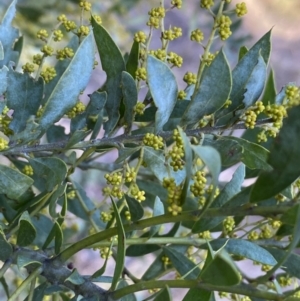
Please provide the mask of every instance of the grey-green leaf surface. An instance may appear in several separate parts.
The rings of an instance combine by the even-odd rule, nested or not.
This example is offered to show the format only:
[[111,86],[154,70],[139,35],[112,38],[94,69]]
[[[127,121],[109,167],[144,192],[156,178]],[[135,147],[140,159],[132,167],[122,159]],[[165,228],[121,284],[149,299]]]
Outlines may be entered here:
[[162,259],[163,255],[162,251],[159,255],[157,255],[153,263],[151,264],[142,277],[142,279],[146,281],[158,277],[165,269]]
[[226,251],[222,249],[215,253],[212,260],[208,264],[204,266],[199,277],[199,279],[210,284],[218,285],[223,286],[230,286],[238,284],[240,281],[240,274],[232,259]]
[[231,138],[231,136],[225,137],[227,136],[223,136],[216,140],[206,139],[204,141],[203,145],[207,145],[211,146],[216,149],[219,153],[221,157],[222,166],[231,166],[241,161],[243,151],[243,147],[238,143],[235,141],[226,138]]
[[262,56],[260,55],[259,55],[257,63],[253,69],[252,73],[251,73],[245,86],[245,91],[243,101],[245,108],[246,108],[254,104],[257,100],[261,94],[264,88],[267,75],[267,67],[265,62]]
[[191,288],[184,297],[183,300],[184,301],[215,301],[214,294],[213,292],[204,290],[204,289],[195,288]]
[[41,101],[43,97],[43,88],[44,86],[42,78],[40,78],[36,81],[27,73],[22,74],[11,70],[8,73],[7,100],[7,105],[9,108],[14,110],[13,118],[8,127],[14,131],[14,133],[18,133],[24,130],[28,119],[31,115],[35,115],[40,105]]
[[242,161],[248,168],[252,169],[256,169],[271,170],[271,166],[267,163],[267,160],[269,155],[269,151],[262,146],[260,145],[241,138],[230,136],[229,136],[224,139],[226,139],[233,140],[243,147]]
[[1,194],[5,194],[10,198],[16,200],[24,193],[26,192],[28,188],[32,185],[34,181],[29,177],[18,171],[7,166],[1,165],[0,166],[0,192]]
[[118,246],[116,258],[116,266],[115,266],[113,278],[110,290],[114,291],[116,289],[118,281],[120,280],[123,272],[125,261],[125,247],[126,243],[125,241],[126,239],[122,221],[117,207],[113,199],[111,197],[111,200],[115,214],[116,222],[118,237]]
[[183,205],[185,202],[189,192],[189,188],[192,170],[192,165],[193,155],[189,139],[188,138],[181,128],[178,128],[179,133],[183,143],[185,156],[184,155],[186,176],[182,191],[180,198],[180,205]]
[[163,130],[164,124],[168,121],[170,117],[177,100],[178,89],[176,79],[174,75],[168,65],[152,56],[148,54],[147,61],[147,79],[150,91],[157,109],[155,116],[155,132],[157,133]]
[[[162,202],[158,196],[155,197],[155,198],[153,210],[153,217],[157,216],[162,215],[165,213],[164,206]],[[159,230],[161,226],[162,225],[154,225],[156,226],[152,226],[149,233],[149,237],[151,237],[156,234]]]
[[[242,163],[237,169],[233,175],[231,180],[225,186],[217,197],[213,202],[210,207],[213,208],[220,208],[224,206],[230,199],[241,191],[241,187],[244,180],[245,174],[245,167]],[[201,232],[212,229],[221,223],[224,219],[224,217],[216,217],[208,219],[204,217],[196,222],[192,230],[194,233]]]
[[187,126],[196,124],[204,115],[209,115],[213,113],[222,107],[228,98],[230,94],[232,83],[231,73],[229,65],[222,49],[213,61],[210,66],[206,67],[198,90],[194,94],[191,101],[182,118],[181,122],[181,126]]
[[[44,89],[44,93],[43,104],[46,103],[49,97],[65,71],[68,67],[72,60],[68,59],[63,59],[65,60],[58,60],[54,67],[56,72],[56,76],[48,83],[45,85]],[[67,47],[72,49],[74,53],[75,53],[79,45],[79,39],[77,35],[73,35],[73,36],[67,46]]]
[[27,211],[24,211],[19,220],[19,228],[17,236],[17,244],[20,246],[26,246],[32,243],[34,240],[36,236],[36,230]]
[[80,285],[84,283],[86,281],[78,272],[76,268],[74,269],[73,269],[72,273],[64,280],[67,281],[68,281],[76,285]]
[[299,137],[300,129],[300,106],[290,109],[289,112],[288,117],[284,120],[283,125],[278,136],[274,140],[270,153],[268,164],[273,167],[273,171],[266,171],[261,173],[253,187],[252,193],[250,199],[251,202],[261,201],[269,198],[279,193],[295,181],[300,175],[300,163],[299,165],[300,155],[299,151],[300,147],[300,141]]
[[[137,301],[137,300],[134,294],[132,293],[133,294],[128,294],[122,297],[123,298],[119,301]],[[122,279],[118,284],[117,289],[120,289],[128,286],[128,283],[126,281]]]
[[262,101],[264,105],[272,104],[275,102],[276,94],[277,94],[275,82],[273,69],[271,69],[265,86],[265,89],[261,98],[261,102]]
[[224,249],[230,254],[241,256],[262,264],[271,265],[275,265],[277,262],[275,258],[265,249],[253,242],[242,239],[229,239],[222,238],[211,241],[210,240],[210,244],[214,250],[217,250],[224,246]]
[[245,92],[245,88],[254,69],[257,64],[259,56],[261,55],[266,65],[268,64],[271,48],[271,40],[270,42],[271,35],[271,31],[269,31],[246,53],[238,63],[232,72],[232,88],[230,96],[232,103],[228,108],[221,111],[217,116],[220,117],[232,112],[243,105],[243,101]]
[[76,105],[79,95],[86,87],[89,81],[94,65],[94,43],[92,34],[89,34],[81,43],[70,63],[60,78],[57,84],[50,95],[44,107],[43,113],[39,121],[40,127],[45,132],[49,127],[59,120],[69,110]]
[[119,119],[120,115],[119,111],[122,97],[122,90],[120,86],[121,80],[122,71],[125,71],[125,63],[121,53],[119,49],[105,28],[97,23],[92,16],[92,21],[93,31],[103,70],[106,72],[107,78],[104,88],[107,93],[107,101],[105,105],[109,120],[104,124],[105,134],[107,136],[113,131],[116,126]]
[[101,129],[102,124],[103,120],[103,109],[106,103],[107,99],[107,95],[106,91],[102,92],[94,91],[90,97],[90,101],[96,104],[97,102],[100,106],[96,108],[95,114],[96,116],[98,112],[98,115],[95,125],[91,118],[93,115],[91,108],[92,110],[93,106],[88,106],[89,112],[88,110],[87,117],[87,124],[89,129],[93,129],[93,132],[91,136],[91,140],[96,139]]
[[[9,70],[5,65],[4,67],[0,69],[0,95],[3,95],[4,93],[7,89],[7,75]],[[1,105],[0,110],[2,112],[5,105],[5,101],[1,101]]]
[[12,246],[8,242],[3,231],[1,227],[0,228],[0,248],[1,252],[0,253],[0,261],[4,262],[11,256],[12,252]]
[[19,30],[11,26],[13,20],[15,16],[16,10],[16,6],[17,0],[13,0],[7,10],[4,16],[1,21],[0,28],[0,40],[2,44],[4,55],[4,59],[0,60],[0,67],[1,69],[4,65],[8,66],[9,62],[11,61],[15,62],[18,56],[18,55],[13,49],[16,40],[18,39],[19,35]]
[[136,200],[132,198],[127,195],[125,195],[126,201],[128,205],[130,211],[131,219],[132,221],[136,221],[142,218],[144,214],[144,210],[142,205]]
[[30,164],[34,170],[34,174],[33,178],[38,187],[46,187],[47,191],[51,191],[54,189],[55,185],[59,185],[65,179],[67,172],[67,167],[63,160],[54,157],[44,158],[39,158],[29,159]]
[[182,277],[183,276],[187,276],[183,279],[196,279],[200,273],[200,269],[197,267],[195,263],[194,263],[186,257],[183,253],[178,251],[174,248],[172,248],[164,247],[163,249],[165,254],[171,261],[173,265]]
[[124,116],[124,120],[126,127],[126,129],[130,130],[132,125],[133,119],[133,110],[135,105],[136,105],[138,98],[138,93],[135,81],[133,77],[128,73],[124,71],[122,73],[122,81],[121,81],[123,96],[123,101],[125,108]]
[[174,178],[177,185],[179,185],[185,178],[185,170],[181,170],[176,172],[173,171],[173,169],[168,170],[164,163],[165,163],[165,158],[163,154],[163,151],[158,150],[154,150],[153,148],[145,146],[144,149],[144,160],[151,170],[156,177],[162,182],[164,177],[168,177],[170,176]]
[[138,67],[139,59],[139,55],[140,43],[134,41],[131,48],[126,65],[126,70],[135,80],[135,73]]
[[217,150],[212,147],[208,146],[204,146],[198,145],[200,146],[192,146],[193,151],[198,155],[208,168],[212,176],[212,183],[215,187],[218,183],[218,180],[219,174],[221,170],[221,160],[220,155]]

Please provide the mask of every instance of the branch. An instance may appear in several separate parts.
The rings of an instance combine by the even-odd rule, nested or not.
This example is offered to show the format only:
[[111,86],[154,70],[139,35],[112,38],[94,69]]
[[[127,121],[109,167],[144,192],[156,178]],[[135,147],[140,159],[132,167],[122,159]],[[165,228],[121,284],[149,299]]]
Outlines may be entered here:
[[15,254],[13,256],[15,260],[14,264],[17,264],[17,259],[20,255],[23,258],[29,259],[30,264],[25,266],[25,267],[30,275],[35,271],[39,265],[42,270],[41,275],[46,278],[49,283],[66,287],[73,291],[76,295],[80,295],[86,297],[98,296],[99,301],[110,301],[110,296],[109,298],[110,293],[107,291],[94,284],[88,276],[81,276],[84,281],[82,284],[76,284],[76,285],[71,282],[65,280],[74,272],[65,265],[62,262],[54,258],[50,258],[45,252],[41,251],[37,251],[24,248],[20,248],[15,250]]
[[[120,148],[120,144],[131,143],[140,143],[144,137],[144,134],[130,135],[124,134],[114,137],[105,137],[88,141],[83,141],[67,148],[69,149],[87,149],[93,147],[97,147],[110,146],[116,148]],[[55,152],[64,152],[68,144],[68,141],[64,141],[62,142],[53,143],[30,146],[32,145],[27,145],[19,147],[10,146],[8,150],[1,152],[2,155],[18,155],[26,153],[32,153]],[[203,133],[209,133],[220,132],[226,130],[248,129],[243,122],[232,125],[229,129],[227,125],[223,126],[218,126],[212,127],[208,126],[203,128],[191,129],[184,131],[189,136],[195,136],[199,135]],[[173,135],[173,131],[164,131],[159,133],[160,136],[166,140],[170,139]],[[271,117],[266,119],[258,120],[255,126],[259,127],[272,122]]]

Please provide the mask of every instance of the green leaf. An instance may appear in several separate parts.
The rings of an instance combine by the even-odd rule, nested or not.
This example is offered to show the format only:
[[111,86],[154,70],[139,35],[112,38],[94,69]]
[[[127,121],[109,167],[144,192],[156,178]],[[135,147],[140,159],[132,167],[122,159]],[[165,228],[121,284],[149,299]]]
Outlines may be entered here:
[[[7,88],[7,75],[9,71],[10,70],[6,67],[2,67],[4,68],[0,69],[0,95],[2,95],[6,92]],[[3,99],[0,104],[0,112],[2,112],[6,104],[6,103]]]
[[178,128],[178,130],[182,139],[184,149],[185,157],[184,155],[186,176],[184,184],[180,198],[180,203],[181,207],[184,204],[189,193],[190,182],[192,170],[192,165],[193,155],[189,139],[188,138],[181,128]]
[[[128,294],[122,297],[123,298],[119,301],[137,301],[137,300],[134,294],[132,293],[133,294]],[[117,289],[119,289],[127,287],[128,285],[127,281],[126,281],[122,279],[118,284]]]
[[76,285],[80,285],[86,282],[86,281],[78,272],[76,268],[74,268],[72,272],[65,280],[65,282],[68,281]]
[[259,55],[257,63],[253,69],[253,70],[246,83],[244,88],[246,92],[244,94],[243,103],[245,108],[247,108],[254,104],[257,100],[261,94],[264,88],[267,74],[267,67],[265,62],[262,56],[260,55]]
[[297,209],[299,205],[298,204],[290,208],[282,215],[281,220],[282,223],[293,226],[295,225],[297,221],[298,209]]
[[[245,171],[245,167],[242,163],[237,169],[233,175],[231,181],[227,183],[220,193],[210,206],[210,208],[220,208],[224,206],[231,198],[241,191],[241,187],[244,181]],[[201,232],[212,229],[218,225],[223,221],[225,217],[206,218],[204,217],[198,220],[197,220],[192,229],[193,233]]]
[[165,157],[162,150],[154,150],[153,148],[145,146],[144,149],[144,160],[147,165],[149,168],[158,179],[162,182],[164,177],[172,177],[175,179],[176,185],[179,185],[185,178],[185,170],[181,170],[176,172],[175,173],[171,167],[166,167],[165,164]]
[[267,163],[267,160],[269,155],[269,151],[260,145],[253,143],[241,138],[230,136],[229,136],[224,139],[226,139],[233,140],[239,143],[243,148],[242,162],[249,168],[252,169],[256,169],[271,170],[271,166]]
[[241,162],[242,155],[243,151],[243,147],[236,142],[228,138],[230,137],[231,139],[231,136],[227,137],[224,136],[216,140],[208,139],[204,139],[204,146],[208,145],[216,149],[219,153],[221,157],[222,166],[231,166],[237,163]]
[[204,290],[204,289],[195,288],[191,288],[184,297],[183,301],[215,301],[214,294],[213,292]]
[[[93,282],[94,281],[95,281],[102,276],[106,269],[107,264],[109,257],[107,256],[106,255],[105,260],[103,266],[98,270],[91,276]],[[111,252],[112,247],[114,242],[112,241],[110,245],[109,251],[107,252]],[[113,281],[108,282],[110,283]],[[101,280],[100,282],[102,282]]]
[[123,147],[118,149],[119,156],[115,162],[117,164],[119,164],[123,162],[129,157],[135,153],[140,150],[140,147],[135,147],[131,148],[127,147]]
[[172,301],[172,300],[169,288],[167,285],[166,288],[162,289],[161,292],[157,295],[153,301]]
[[204,282],[215,285],[224,286],[230,286],[238,284],[240,281],[240,276],[239,272],[232,259],[224,249],[222,249],[211,255],[214,258],[208,263],[210,264],[205,264],[200,274],[199,279]]
[[140,220],[143,216],[144,214],[144,210],[141,204],[136,200],[132,198],[127,195],[125,195],[126,201],[128,205],[130,211],[131,219],[132,221],[136,221]]
[[269,164],[273,167],[273,171],[263,171],[258,178],[255,184],[254,184],[250,200],[252,202],[258,202],[269,198],[279,193],[294,182],[300,176],[300,167],[299,162],[300,156],[299,152],[300,146],[300,139],[298,139],[300,130],[300,106],[290,109],[289,112],[288,117],[284,120],[283,125],[278,136],[274,141],[268,161]]
[[[296,254],[292,253],[288,257],[284,264],[281,268],[282,269],[287,272],[290,276],[300,278],[300,256]],[[281,259],[285,257],[287,253],[287,251],[276,248],[266,247],[263,248],[273,255],[276,261],[281,261]]]
[[133,110],[135,105],[136,105],[138,98],[138,93],[137,89],[136,84],[133,77],[128,73],[124,71],[122,73],[122,81],[121,81],[123,97],[123,102],[125,107],[124,118],[124,122],[126,126],[126,131],[130,131],[131,129],[132,124],[133,120]]
[[205,115],[209,115],[221,108],[229,97],[231,89],[232,83],[230,68],[224,53],[222,49],[211,64],[211,65],[205,68],[201,82],[198,90],[194,94],[191,101],[182,118],[181,122],[181,126],[188,126],[195,125]]
[[30,252],[19,252],[18,256],[17,257],[17,265],[19,269],[23,268],[31,264],[40,265],[41,265],[41,262],[38,261],[33,258]]
[[46,131],[51,125],[60,120],[63,115],[76,105],[80,93],[84,90],[88,83],[93,69],[94,61],[94,43],[92,34],[89,34],[81,43],[78,48],[70,63],[60,78],[57,84],[53,90],[44,106],[43,113],[39,121],[41,131]]
[[104,124],[105,134],[108,135],[113,131],[116,126],[120,116],[119,111],[120,106],[122,97],[122,90],[120,86],[121,80],[122,71],[125,71],[125,63],[123,59],[122,55],[119,49],[105,28],[98,24],[92,16],[92,22],[93,31],[103,70],[106,72],[107,78],[104,88],[107,93],[107,101],[105,106],[108,116],[109,120]]
[[[46,282],[44,282],[34,289],[34,293],[33,296],[32,301],[38,301],[43,300],[43,298],[45,295],[45,290],[48,286],[48,283]],[[28,297],[23,301],[27,301],[29,300]]]
[[223,110],[218,114],[218,118],[223,116],[229,113],[234,111],[243,105],[243,101],[246,87],[250,78],[251,78],[253,71],[257,64],[260,54],[267,66],[270,54],[271,46],[270,38],[271,36],[271,31],[270,31],[262,37],[242,58],[238,63],[232,72],[232,88],[230,96],[232,103],[228,108]]
[[134,41],[131,48],[128,59],[126,65],[126,71],[135,79],[136,76],[135,73],[138,67],[139,57],[139,55],[140,43]]
[[114,210],[116,221],[118,237],[118,245],[116,259],[116,264],[115,268],[112,282],[110,290],[113,291],[116,289],[118,281],[119,281],[122,276],[123,271],[125,262],[125,253],[126,239],[122,221],[117,207],[113,199],[111,197],[111,200]]
[[34,240],[36,236],[36,230],[34,226],[31,221],[31,219],[27,211],[24,211],[19,220],[19,228],[17,236],[17,244],[20,246],[26,246],[31,244]]
[[239,51],[239,55],[238,60],[240,61],[243,57],[248,51],[248,48],[245,46],[241,46],[243,47],[240,47]]
[[17,0],[13,0],[7,10],[4,16],[1,21],[0,28],[0,42],[1,40],[4,55],[4,59],[0,59],[0,67],[1,69],[4,65],[8,66],[11,61],[15,63],[18,57],[18,53],[12,49],[15,43],[19,36],[19,30],[18,30],[11,26],[13,20],[15,16],[16,10],[16,6]]
[[199,145],[197,146],[192,146],[192,148],[196,155],[200,157],[200,158],[205,164],[209,170],[212,176],[212,185],[216,186],[218,184],[218,180],[219,174],[221,170],[221,160],[220,155],[217,150],[212,147],[208,146],[203,146]]
[[164,253],[162,251],[161,253],[157,255],[153,263],[151,264],[142,277],[142,278],[144,281],[151,280],[157,277],[166,270],[163,262],[162,259]]
[[9,108],[14,110],[13,118],[9,126],[15,133],[19,133],[25,129],[27,121],[31,115],[35,115],[40,105],[41,101],[43,97],[43,86],[44,86],[42,78],[40,78],[36,81],[27,73],[22,74],[11,70],[8,73],[7,101],[7,105]]
[[63,234],[61,226],[56,220],[55,222],[55,226],[54,224],[55,230],[55,254],[59,254],[63,241]]
[[34,171],[33,177],[35,182],[33,184],[40,188],[46,187],[47,191],[52,191],[56,185],[62,184],[60,183],[65,180],[67,173],[67,167],[65,163],[61,159],[53,157],[38,158],[30,159],[29,158],[29,162],[32,167]]
[[[57,62],[55,65],[56,76],[48,83],[45,85],[44,89],[44,93],[45,95],[43,100],[43,104],[45,104],[48,100],[49,96],[51,95],[53,90],[54,90],[60,79],[68,67],[72,60],[68,59],[63,59],[65,60],[57,60]],[[73,35],[73,36],[67,46],[67,47],[72,49],[74,53],[76,52],[80,43],[77,35]]]
[[[91,136],[91,140],[96,139],[101,129],[103,118],[103,109],[106,103],[107,99],[107,93],[105,92],[100,92],[96,91],[92,93],[90,97],[90,101],[91,105],[89,104],[87,108],[87,117],[86,115],[87,121],[88,129],[93,129],[93,132]],[[94,123],[92,117],[93,116],[97,115],[98,112],[98,116],[96,121],[94,125]],[[96,104],[97,106],[95,112],[93,109]]]
[[177,270],[182,277],[185,276],[184,280],[185,279],[195,279],[199,276],[200,270],[195,263],[194,263],[186,257],[183,253],[178,251],[174,248],[164,247],[163,249],[165,254],[171,261],[176,270]]
[[[153,209],[153,217],[157,216],[162,215],[165,213],[164,206],[159,197],[157,195],[155,198]],[[156,234],[159,230],[161,226],[162,225],[154,225],[156,226],[152,226],[149,233],[149,237],[151,237]]]
[[155,116],[155,132],[157,133],[163,130],[163,127],[166,123],[170,117],[177,100],[178,89],[176,79],[174,75],[168,65],[152,56],[148,54],[147,59],[147,79],[149,88],[157,110]]
[[33,183],[33,179],[16,170],[3,165],[0,165],[0,193],[2,194],[6,194],[9,198],[17,200],[17,199],[21,197],[21,195],[25,193]]
[[12,246],[10,244],[6,239],[5,235],[1,227],[0,228],[0,251],[1,249],[0,256],[0,261],[4,262],[11,256],[12,252]]
[[211,247],[215,250],[217,250],[224,246],[224,249],[230,254],[239,256],[244,257],[259,263],[269,265],[275,265],[277,262],[275,258],[266,250],[253,242],[242,239],[231,239],[222,238],[211,241],[210,242]]
[[264,92],[262,97],[261,100],[262,101],[264,105],[272,104],[275,102],[276,94],[277,94],[275,82],[273,69],[271,69],[268,77]]

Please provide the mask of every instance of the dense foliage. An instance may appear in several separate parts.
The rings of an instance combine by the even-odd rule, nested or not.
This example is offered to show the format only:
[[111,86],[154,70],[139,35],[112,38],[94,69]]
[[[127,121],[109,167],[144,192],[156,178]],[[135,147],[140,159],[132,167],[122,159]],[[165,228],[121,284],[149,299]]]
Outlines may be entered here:
[[[215,41],[227,43],[233,31],[232,20],[245,16],[247,9],[245,2],[230,7],[230,0],[200,0],[200,6],[211,17],[212,25],[208,36],[198,27],[190,33],[190,45],[198,46],[200,56],[198,72],[189,71],[182,77],[187,86],[180,91],[173,69],[182,67],[183,57],[168,49],[171,42],[183,36],[180,26],[165,27],[165,17],[172,10],[181,9],[182,0],[163,1],[148,12],[148,32],[140,31],[135,33],[128,53],[122,54],[109,32],[102,25],[102,17],[91,12],[91,3],[82,0],[78,6],[79,24],[66,14],[59,14],[51,32],[41,28],[35,36],[42,44],[39,52],[20,68],[19,61],[23,46],[23,38],[12,24],[16,11],[17,0],[13,0],[2,20],[0,27],[0,146],[1,154],[0,177],[0,270],[0,297],[10,300],[136,300],[135,292],[148,289],[150,296],[147,300],[172,300],[171,288],[186,288],[185,301],[195,300],[214,301],[217,295],[232,300],[299,300],[300,258],[296,252],[300,237],[300,152],[300,89],[295,83],[289,83],[277,94],[272,72],[267,72],[271,49],[271,30],[250,48],[241,47],[236,65],[231,69],[222,46],[216,53],[210,52]],[[82,275],[70,258],[85,249],[98,249],[102,264],[90,275]],[[95,67],[97,52],[107,79],[103,86],[84,97]],[[125,257],[135,258],[154,253],[155,259],[141,275],[135,275],[125,263]],[[260,276],[254,277],[238,263],[244,260],[247,264],[261,266]],[[97,178],[96,195],[90,198],[91,188],[81,179],[91,176]],[[158,49],[152,49],[153,39],[159,35],[161,44]],[[113,264],[113,276],[106,276],[107,266]],[[225,170],[228,181],[222,183],[219,176]],[[118,155],[114,163],[106,163],[108,157],[116,156],[116,149]],[[242,137],[236,135],[236,129],[244,129]],[[71,37],[67,45],[62,44],[71,32]],[[245,186],[245,179],[256,179],[249,184]],[[109,283],[110,289],[101,288],[103,283]],[[45,62],[53,63],[53,57],[56,65],[46,66]]]

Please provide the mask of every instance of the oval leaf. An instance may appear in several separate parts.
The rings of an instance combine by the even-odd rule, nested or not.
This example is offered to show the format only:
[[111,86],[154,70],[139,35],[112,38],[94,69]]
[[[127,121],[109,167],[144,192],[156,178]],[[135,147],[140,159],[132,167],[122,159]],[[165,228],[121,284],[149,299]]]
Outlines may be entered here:
[[92,34],[90,33],[80,44],[72,60],[58,82],[48,99],[44,107],[43,113],[39,121],[41,130],[45,131],[62,117],[69,110],[76,105],[80,93],[84,90],[88,83],[94,66],[94,43]]
[[31,219],[27,211],[24,211],[19,220],[19,229],[17,237],[17,244],[20,246],[26,246],[32,243],[34,240],[36,236],[36,230],[34,226],[31,221]]
[[273,168],[273,170],[269,172],[262,172],[253,187],[250,199],[251,202],[261,201],[269,198],[279,193],[294,182],[300,175],[299,153],[300,145],[299,132],[300,134],[300,107],[298,106],[289,110],[288,117],[284,120],[282,129],[280,131],[279,135],[275,138],[268,161],[268,162]]
[[191,101],[182,118],[181,123],[182,126],[187,125],[189,126],[198,123],[201,118],[205,115],[209,115],[213,113],[222,107],[228,98],[230,93],[232,84],[230,68],[222,49],[213,61],[210,66],[206,67],[198,90],[194,94]]
[[3,165],[0,165],[0,193],[2,194],[6,194],[9,198],[17,200],[22,194],[26,192],[28,188],[32,185],[34,181],[31,178],[16,170]]
[[164,125],[169,119],[177,100],[177,96],[178,90],[176,79],[170,68],[163,62],[148,54],[147,61],[147,78],[150,91],[157,109],[155,117],[155,133],[162,131]]

